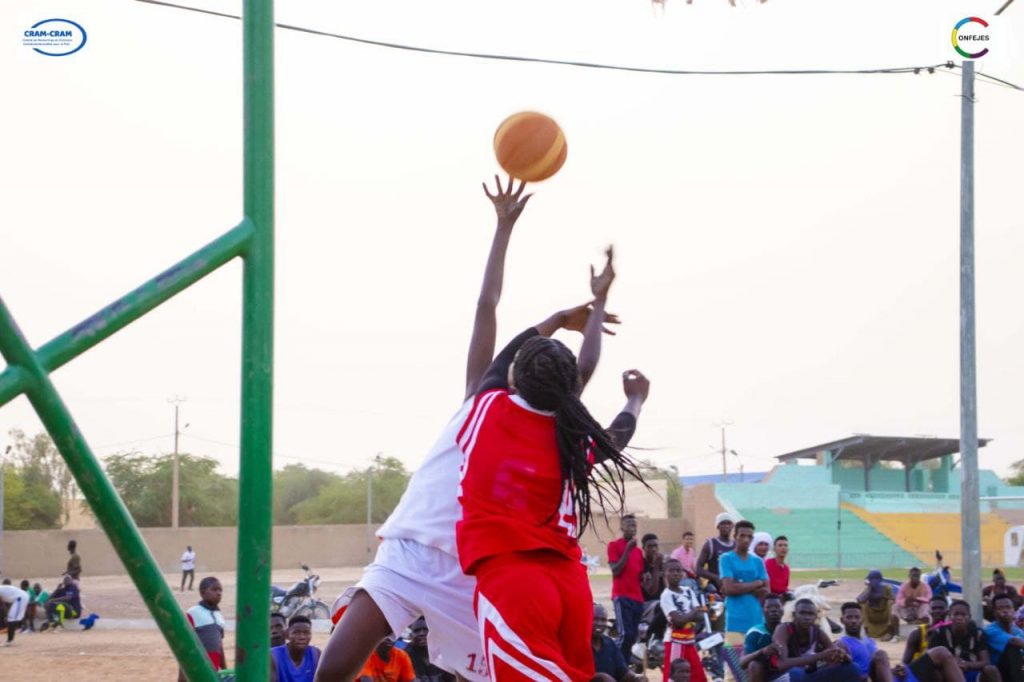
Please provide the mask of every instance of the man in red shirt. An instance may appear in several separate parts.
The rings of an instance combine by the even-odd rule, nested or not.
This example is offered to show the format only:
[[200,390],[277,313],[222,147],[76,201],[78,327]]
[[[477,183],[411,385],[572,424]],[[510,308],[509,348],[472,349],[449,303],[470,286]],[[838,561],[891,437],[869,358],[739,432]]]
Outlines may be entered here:
[[787,536],[781,535],[774,540],[774,557],[766,560],[765,565],[769,578],[770,592],[785,597],[789,591],[790,568],[786,561],[789,548]]
[[609,543],[607,547],[609,565],[613,575],[612,596],[619,636],[617,643],[621,649],[625,660],[629,662],[632,648],[638,635],[638,628],[644,607],[641,585],[641,577],[644,567],[643,551],[637,545],[637,523],[634,515],[628,514],[621,518],[620,526],[622,537]]

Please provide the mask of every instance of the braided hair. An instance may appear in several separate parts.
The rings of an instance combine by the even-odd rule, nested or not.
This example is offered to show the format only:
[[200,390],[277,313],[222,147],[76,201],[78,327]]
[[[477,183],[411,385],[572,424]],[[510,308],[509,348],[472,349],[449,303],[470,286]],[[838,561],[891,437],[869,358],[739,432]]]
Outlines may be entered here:
[[[512,369],[514,388],[529,404],[537,409],[554,412],[556,434],[563,482],[571,492],[574,508],[580,520],[578,534],[582,534],[592,520],[592,500],[595,496],[600,507],[608,510],[610,501],[618,512],[623,508],[627,475],[642,481],[641,473],[632,459],[622,452],[602,426],[596,421],[579,399],[582,383],[575,356],[563,343],[547,337],[535,336],[526,341],[516,355]],[[592,465],[588,454],[591,450],[597,466]],[[553,514],[558,515],[558,503]]]

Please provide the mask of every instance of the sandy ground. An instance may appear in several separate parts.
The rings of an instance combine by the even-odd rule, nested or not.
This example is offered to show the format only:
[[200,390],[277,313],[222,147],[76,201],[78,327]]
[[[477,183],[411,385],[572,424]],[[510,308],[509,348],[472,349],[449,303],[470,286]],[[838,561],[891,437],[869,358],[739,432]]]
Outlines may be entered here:
[[[108,682],[171,682],[176,679],[177,666],[160,633],[155,630],[116,630],[97,628],[87,632],[73,631],[19,635],[13,647],[0,648],[0,679],[48,682],[67,677]],[[95,612],[109,619],[144,619],[150,616],[141,598],[125,576],[90,577],[83,581],[83,594],[87,612]],[[329,604],[344,588],[357,581],[361,571],[359,567],[321,570],[322,582],[318,596]],[[855,596],[863,588],[858,582],[848,582],[823,591],[833,606],[833,614],[837,614],[839,604]],[[235,573],[218,574],[225,587],[223,608],[228,618],[234,613],[236,580]],[[605,572],[591,577],[595,600],[610,605],[611,577]],[[301,570],[274,572],[274,583],[286,586],[302,577]],[[187,608],[199,599],[195,592],[177,593],[178,601]],[[893,660],[898,660],[904,645],[900,644],[881,644]],[[229,660],[233,658],[233,633],[228,632],[225,645]],[[327,634],[314,634],[313,644],[321,646],[326,642]],[[168,574],[167,578],[173,586],[180,577]],[[800,584],[799,575],[795,574],[794,584]],[[651,673],[651,681],[661,677]]]

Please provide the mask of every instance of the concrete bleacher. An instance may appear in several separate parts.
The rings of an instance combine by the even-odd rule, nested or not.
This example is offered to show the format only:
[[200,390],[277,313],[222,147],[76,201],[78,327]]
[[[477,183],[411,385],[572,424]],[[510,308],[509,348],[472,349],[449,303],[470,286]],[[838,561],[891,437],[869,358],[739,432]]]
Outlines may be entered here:
[[840,486],[833,484],[828,470],[823,467],[797,466],[780,466],[773,470],[772,475],[758,484],[719,484],[715,486],[715,495],[725,509],[732,510],[774,536],[784,534],[789,538],[791,550],[789,562],[795,568],[905,568],[919,562],[917,557],[849,509],[840,509]]

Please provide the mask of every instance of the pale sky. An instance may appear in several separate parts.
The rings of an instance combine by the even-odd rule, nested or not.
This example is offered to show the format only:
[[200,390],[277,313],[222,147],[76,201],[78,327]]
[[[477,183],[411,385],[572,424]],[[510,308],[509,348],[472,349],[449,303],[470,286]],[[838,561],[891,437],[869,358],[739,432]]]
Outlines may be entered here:
[[[539,185],[513,236],[499,316],[499,346],[524,327],[588,297],[588,266],[614,241],[619,272],[608,306],[624,319],[584,397],[599,420],[610,420],[621,405],[620,371],[637,366],[652,379],[652,391],[635,440],[655,462],[690,474],[720,471],[718,421],[729,420],[728,441],[748,471],[768,469],[770,456],[856,433],[958,437],[959,74],[849,76],[669,76],[436,56],[277,31],[277,294],[275,466],[297,461],[336,471],[365,466],[380,451],[415,467],[461,399],[466,344],[495,217],[479,185],[498,170],[490,144],[495,126],[511,112],[536,108],[558,119],[569,142],[568,162],[556,177]],[[36,348],[225,231],[241,220],[241,26],[236,21],[122,0],[85,2],[8,0],[0,5],[6,40],[0,55],[0,199],[0,293]],[[668,1],[663,12],[644,0],[291,1],[278,3],[277,21],[357,36],[435,48],[678,69],[867,68],[926,65],[961,59],[950,47],[950,29],[964,15],[990,17],[1003,1],[739,0]],[[230,265],[55,373],[56,384],[97,453],[171,451],[174,395],[185,396],[183,450],[216,457],[230,474],[237,471],[239,432],[240,266]],[[976,107],[979,432],[995,441],[981,452],[981,465],[1001,472],[1024,455],[1024,359],[1022,174],[1024,93],[978,81]],[[993,21],[991,53],[977,62],[978,70],[1024,85],[1024,4]],[[74,19],[90,32],[87,47],[68,58],[43,57],[21,46],[22,29],[53,16]],[[33,433],[42,428],[24,397],[0,409],[0,446],[13,426]],[[236,13],[241,3],[195,0],[196,6]]]

